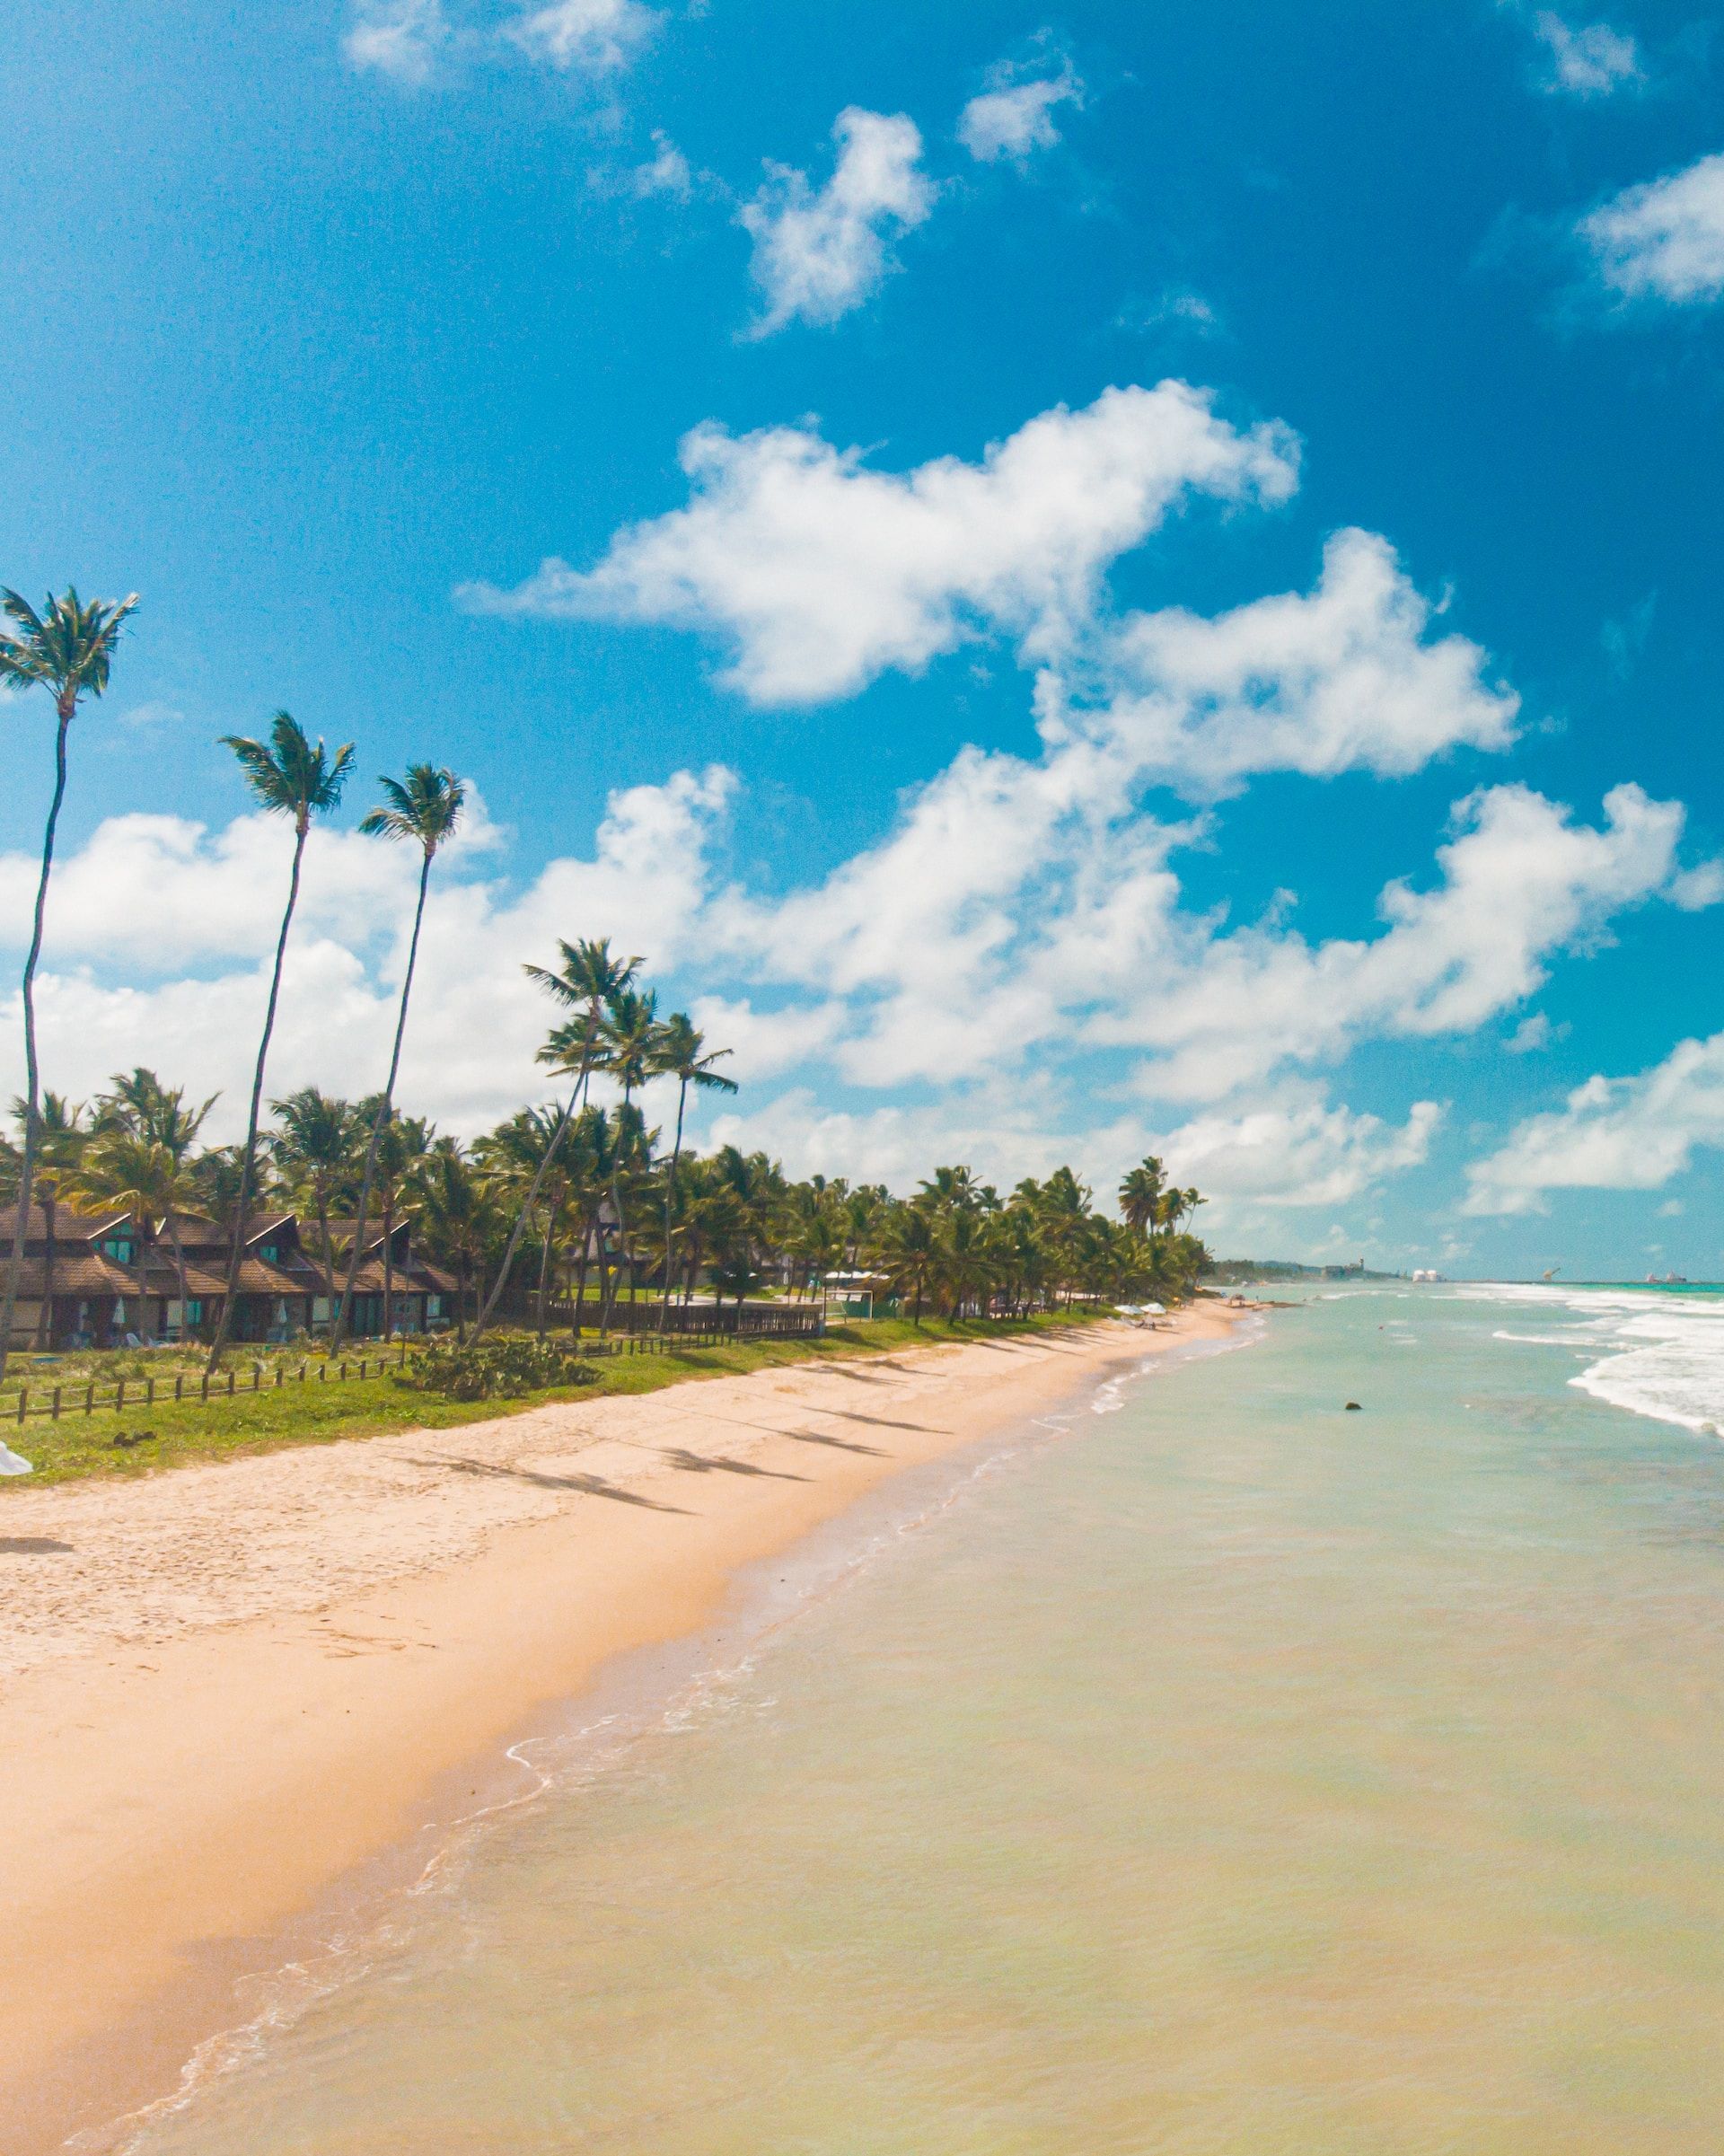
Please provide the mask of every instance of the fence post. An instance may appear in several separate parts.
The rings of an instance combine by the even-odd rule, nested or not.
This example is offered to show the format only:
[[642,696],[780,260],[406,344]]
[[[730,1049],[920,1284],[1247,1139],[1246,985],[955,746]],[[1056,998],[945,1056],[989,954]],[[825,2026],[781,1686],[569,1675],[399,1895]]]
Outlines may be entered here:
[[50,1414],[53,1420],[58,1421],[61,1411],[61,1386],[56,1385],[52,1389]]
[[230,1365],[228,1383],[228,1395],[231,1399],[235,1395],[237,1372],[236,1367]]
[[122,1412],[124,1407],[126,1381],[122,1378],[118,1381],[115,1406],[116,1412]]
[[154,1406],[155,1380],[153,1374],[146,1380],[146,1408]]
[[28,1388],[21,1385],[18,1400],[17,1419],[22,1427],[25,1420],[27,1412]]
[[92,1413],[96,1389],[95,1384],[92,1380],[86,1386],[86,1395],[84,1411],[87,1416]]
[[260,1390],[262,1366],[260,1362],[254,1362],[254,1394]]

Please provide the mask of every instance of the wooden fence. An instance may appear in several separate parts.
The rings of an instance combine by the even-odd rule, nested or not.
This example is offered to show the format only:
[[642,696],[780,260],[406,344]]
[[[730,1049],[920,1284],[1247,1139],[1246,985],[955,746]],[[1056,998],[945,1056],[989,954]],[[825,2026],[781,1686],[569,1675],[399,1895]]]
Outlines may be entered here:
[[[335,1362],[304,1360],[295,1369],[279,1361],[268,1375],[263,1364],[254,1362],[246,1383],[236,1363],[216,1375],[177,1373],[171,1378],[152,1377],[119,1380],[108,1387],[91,1381],[80,1384],[21,1386],[15,1400],[0,1397],[0,1421],[22,1425],[31,1418],[53,1419],[104,1412],[145,1412],[158,1405],[198,1405],[282,1389],[290,1385],[360,1381],[406,1367],[414,1343],[405,1342],[388,1353]],[[581,1342],[577,1352],[585,1358],[668,1353],[668,1340],[646,1335]],[[676,1346],[715,1346],[735,1335],[708,1331],[690,1336],[677,1335]]]

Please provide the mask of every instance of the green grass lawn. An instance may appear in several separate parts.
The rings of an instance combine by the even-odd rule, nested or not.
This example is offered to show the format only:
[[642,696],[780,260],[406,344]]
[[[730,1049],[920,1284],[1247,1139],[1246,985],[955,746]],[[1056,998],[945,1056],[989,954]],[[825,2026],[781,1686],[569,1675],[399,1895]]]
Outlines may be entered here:
[[[919,1328],[906,1319],[848,1320],[832,1325],[822,1340],[765,1340],[594,1360],[594,1383],[474,1403],[455,1402],[418,1389],[395,1374],[339,1383],[299,1383],[198,1403],[98,1407],[92,1415],[65,1411],[57,1421],[31,1415],[21,1430],[15,1420],[16,1388],[0,1394],[0,1438],[34,1463],[35,1475],[0,1481],[0,1507],[12,1492],[91,1475],[135,1475],[190,1462],[216,1460],[293,1446],[361,1438],[411,1428],[446,1428],[489,1419],[552,1401],[648,1393],[678,1382],[949,1342],[1019,1336],[1085,1321],[1060,1314],[1017,1321],[946,1322],[928,1316]],[[130,1363],[172,1379],[174,1362],[131,1356],[100,1368],[101,1357],[80,1357],[77,1384],[92,1380],[110,1392],[117,1377],[137,1376]],[[74,1380],[68,1369],[35,1373],[26,1367],[22,1378],[34,1396],[48,1382],[61,1381],[68,1402]],[[303,1357],[286,1351],[265,1358],[267,1388],[277,1360],[296,1370]],[[252,1357],[236,1361],[241,1386],[251,1383]]]

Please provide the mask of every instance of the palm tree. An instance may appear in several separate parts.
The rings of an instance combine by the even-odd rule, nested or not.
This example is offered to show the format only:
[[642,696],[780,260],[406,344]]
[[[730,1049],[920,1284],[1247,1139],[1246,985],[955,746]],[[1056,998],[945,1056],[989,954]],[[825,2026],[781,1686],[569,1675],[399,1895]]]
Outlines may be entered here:
[[119,602],[82,602],[74,587],[57,599],[50,594],[40,616],[15,591],[0,589],[0,609],[16,628],[0,632],[0,686],[19,690],[40,685],[53,694],[57,717],[56,779],[45,829],[31,938],[22,983],[26,1075],[25,1115],[12,1253],[4,1297],[0,1298],[0,1380],[4,1379],[12,1341],[12,1328],[31,1201],[34,1170],[40,1136],[39,1126],[40,1079],[33,989],[41,948],[57,827],[67,781],[67,735],[82,696],[101,697],[109,684],[111,659],[122,625],[139,603],[135,594]]
[[1149,1156],[1138,1166],[1129,1171],[1119,1186],[1118,1200],[1121,1213],[1128,1227],[1139,1235],[1148,1236],[1157,1225],[1159,1207],[1166,1186],[1163,1165],[1159,1158]]
[[739,1089],[735,1081],[716,1070],[717,1062],[731,1055],[731,1050],[705,1051],[704,1038],[686,1013],[674,1013],[662,1025],[652,1051],[652,1074],[675,1078],[680,1087],[673,1147],[666,1179],[664,1210],[664,1273],[660,1331],[668,1327],[672,1287],[672,1232],[687,1096],[690,1087],[734,1095]]
[[885,1220],[878,1246],[880,1262],[894,1294],[901,1298],[908,1292],[913,1294],[912,1321],[919,1326],[926,1289],[937,1272],[940,1256],[933,1216],[925,1206],[905,1204],[895,1207]]
[[216,1369],[233,1324],[255,1167],[259,1124],[268,1048],[276,1016],[286,951],[299,889],[303,852],[312,815],[330,812],[338,804],[355,760],[352,744],[346,744],[330,755],[321,736],[314,746],[295,720],[285,710],[275,713],[268,744],[231,735],[221,738],[237,757],[251,793],[265,812],[292,819],[295,835],[288,893],[275,955],[271,982],[252,1085],[223,1305],[208,1361],[209,1371]]
[[269,1141],[269,1150],[279,1175],[313,1209],[318,1223],[326,1293],[332,1307],[336,1294],[333,1252],[329,1225],[331,1202],[349,1175],[354,1149],[356,1112],[347,1102],[322,1094],[317,1087],[308,1087],[270,1104],[278,1126]]
[[584,1097],[594,1068],[603,1053],[603,1022],[607,1001],[628,990],[642,960],[613,958],[607,937],[573,944],[559,939],[563,963],[555,971],[529,964],[523,968],[529,977],[576,1014],[570,1022],[554,1031],[538,1058],[557,1069],[574,1072],[575,1084],[541,1166],[521,1205],[493,1287],[474,1324],[474,1341],[481,1337],[510,1275],[518,1247],[544,1177],[554,1163],[569,1122]]
[[330,1337],[330,1352],[338,1348],[346,1330],[354,1282],[360,1261],[383,1130],[391,1118],[433,859],[440,846],[455,833],[466,798],[466,785],[449,770],[423,763],[409,766],[404,784],[384,775],[379,781],[386,795],[385,804],[369,812],[357,826],[362,834],[416,842],[422,851],[417,900],[388,1075],[372,1129],[364,1168],[351,1261]]
[[[383,1339],[387,1342],[394,1330],[393,1295],[394,1265],[393,1236],[403,1199],[410,1192],[417,1172],[427,1156],[432,1136],[429,1125],[420,1117],[397,1117],[386,1123],[377,1145],[374,1162],[376,1183],[381,1192],[383,1235]],[[374,1104],[362,1103],[362,1113]]]
[[109,1091],[95,1096],[93,1128],[98,1132],[115,1128],[166,1146],[177,1159],[184,1160],[220,1095],[214,1095],[195,1108],[187,1106],[184,1087],[166,1088],[153,1070],[138,1066],[129,1073],[116,1073],[110,1079]]
[[[653,991],[639,992],[624,988],[607,999],[603,1022],[603,1069],[621,1085],[622,1096],[619,1118],[620,1131],[628,1125],[634,1092],[645,1085],[655,1069],[662,1030],[656,1016],[656,996]],[[612,1209],[619,1248],[619,1262],[602,1307],[600,1327],[602,1335],[609,1328],[617,1286],[629,1259],[621,1184],[625,1148],[618,1145],[611,1187]]]
[[138,1231],[140,1274],[145,1255],[164,1226],[174,1254],[181,1341],[189,1332],[188,1281],[178,1215],[188,1208],[191,1189],[186,1165],[165,1142],[120,1127],[111,1127],[95,1137],[64,1184],[63,1196],[74,1210],[86,1215],[123,1212],[130,1216]]
[[495,1194],[488,1180],[479,1175],[452,1137],[437,1138],[413,1174],[412,1185],[422,1224],[438,1257],[453,1259],[460,1284],[456,1314],[458,1340],[464,1340],[474,1268],[498,1218]]
[[536,1304],[538,1336],[542,1339],[546,1332],[551,1264],[556,1240],[556,1225],[567,1204],[569,1146],[565,1144],[557,1166],[540,1174],[557,1132],[561,1113],[554,1108],[531,1107],[523,1109],[478,1142],[478,1151],[495,1185],[520,1191],[536,1185],[544,1206]]
[[[63,1096],[48,1088],[43,1094],[38,1115],[39,1143],[34,1182],[44,1219],[44,1282],[34,1341],[39,1351],[49,1346],[57,1249],[57,1205],[65,1181],[74,1169],[92,1134],[82,1104],[68,1104]],[[28,1104],[22,1098],[15,1098],[12,1109],[22,1133],[28,1122]]]

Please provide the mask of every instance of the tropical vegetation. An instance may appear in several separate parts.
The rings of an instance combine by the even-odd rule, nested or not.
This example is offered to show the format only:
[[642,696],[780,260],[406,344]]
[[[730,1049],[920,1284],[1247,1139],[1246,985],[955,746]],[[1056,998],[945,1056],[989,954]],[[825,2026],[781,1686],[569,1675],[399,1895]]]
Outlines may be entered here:
[[[393,1227],[410,1219],[417,1248],[459,1280],[453,1324],[462,1342],[505,1320],[545,1342],[558,1331],[611,1330],[623,1305],[648,1307],[663,1328],[693,1298],[840,1297],[900,1311],[914,1324],[1175,1298],[1192,1292],[1207,1254],[1190,1224],[1201,1194],[1173,1185],[1154,1157],[1127,1174],[1110,1212],[1068,1166],[1001,1189],[961,1166],[939,1166],[908,1194],[820,1175],[794,1179],[767,1153],[725,1143],[703,1153],[685,1143],[690,1098],[735,1093],[736,1082],[686,1012],[663,1014],[640,965],[601,938],[561,942],[555,964],[524,967],[554,1008],[541,1056],[554,1097],[522,1108],[470,1143],[398,1108],[397,1093],[433,860],[459,828],[467,788],[452,771],[424,762],[382,782],[383,797],[359,830],[419,848],[419,873],[387,1072],[379,1093],[356,1102],[307,1085],[265,1104],[268,1055],[312,823],[337,808],[356,761],[351,745],[330,751],[281,711],[263,741],[224,735],[259,806],[292,823],[286,892],[241,1145],[199,1144],[214,1098],[195,1104],[145,1067],[120,1075],[86,1107],[40,1085],[33,999],[71,723],[81,698],[105,691],[117,638],[137,601],[84,603],[71,590],[38,613],[11,592],[0,594],[11,630],[0,637],[0,682],[49,690],[57,716],[56,773],[22,995],[26,1090],[14,1105],[17,1145],[0,1140],[0,1192],[21,1201],[0,1319],[0,1376],[3,1379],[29,1206],[42,1209],[50,1284],[62,1213],[129,1212],[144,1243],[165,1236],[186,1284],[176,1223],[189,1213],[216,1220],[230,1241],[227,1292],[207,1346],[213,1370],[226,1344],[247,1221],[275,1204],[294,1209],[334,1309],[330,1347],[339,1346],[370,1223],[381,1229],[387,1269]],[[338,1262],[332,1220],[345,1224],[346,1265]],[[651,1321],[631,1307],[631,1330]]]

